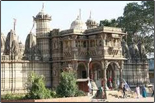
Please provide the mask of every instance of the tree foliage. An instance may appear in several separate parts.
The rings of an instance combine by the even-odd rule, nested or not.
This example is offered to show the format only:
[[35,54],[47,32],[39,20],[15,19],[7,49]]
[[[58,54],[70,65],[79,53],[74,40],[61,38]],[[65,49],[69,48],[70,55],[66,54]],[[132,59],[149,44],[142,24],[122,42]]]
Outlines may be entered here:
[[52,97],[51,96],[51,91],[45,87],[44,78],[44,76],[35,74],[33,71],[29,76],[28,79],[27,85],[28,93],[25,97],[25,98],[30,99],[44,99]]
[[58,86],[56,92],[58,93],[56,94],[60,96],[58,97],[71,97],[75,96],[78,90],[78,87],[77,87],[75,74],[72,72],[63,72],[61,73],[60,82]]
[[112,19],[110,20],[104,19],[106,20],[100,21],[100,25],[101,27],[103,23],[104,26],[117,27],[118,25],[118,23],[116,19]]
[[[149,53],[154,51],[154,41],[153,43],[154,35],[154,5],[153,1],[142,1],[141,4],[135,3],[134,2],[132,3],[127,4],[127,6],[125,6],[123,16],[122,23],[121,27],[123,27],[125,28],[125,32],[127,32],[129,36],[128,43],[129,45],[131,42],[131,38],[134,37],[132,38],[137,38],[137,42],[138,40],[144,43],[146,48],[146,53]],[[136,33],[136,37],[135,35]]]

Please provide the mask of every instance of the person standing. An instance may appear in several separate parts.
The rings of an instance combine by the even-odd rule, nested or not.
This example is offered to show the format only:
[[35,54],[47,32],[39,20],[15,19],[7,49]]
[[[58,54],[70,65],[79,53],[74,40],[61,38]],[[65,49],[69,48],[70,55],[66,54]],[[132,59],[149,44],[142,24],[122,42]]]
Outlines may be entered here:
[[101,85],[100,89],[99,87],[99,92],[100,98],[103,98],[103,94],[104,96],[103,91],[103,85]]
[[117,86],[119,90],[120,83],[119,79],[117,79]]
[[126,89],[124,84],[123,89],[123,98],[127,97],[126,96],[125,91],[126,93]]
[[140,94],[140,88],[137,84],[136,90],[137,98],[139,98]]
[[90,80],[88,82],[89,93],[88,91],[89,94],[88,95],[92,94],[92,86]]
[[131,90],[128,84],[127,83],[126,81],[124,84],[127,91]]
[[145,99],[147,95],[147,94],[145,86],[142,86],[142,95]]
[[112,89],[112,78],[110,76],[109,81],[109,89]]

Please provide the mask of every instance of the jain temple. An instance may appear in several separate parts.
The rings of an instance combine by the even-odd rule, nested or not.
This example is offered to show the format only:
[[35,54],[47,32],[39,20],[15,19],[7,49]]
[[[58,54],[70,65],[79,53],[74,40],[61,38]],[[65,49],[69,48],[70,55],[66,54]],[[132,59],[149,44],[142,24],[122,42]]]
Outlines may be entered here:
[[[97,22],[92,19],[91,14],[87,21],[82,21],[80,12],[67,30],[54,29],[54,27],[50,28],[50,23],[52,20],[51,16],[45,12],[43,7],[42,10],[35,16],[33,18],[36,28],[36,34],[30,32],[27,36],[24,46],[18,38],[18,34],[13,29],[9,31],[6,37],[2,32],[1,35],[1,93],[4,94],[9,92],[14,93],[25,93],[26,91],[25,84],[27,80],[29,73],[33,71],[40,75],[44,75],[45,79],[46,87],[51,88],[57,87],[59,83],[60,75],[62,71],[71,69],[76,72],[77,83],[80,90],[83,90],[84,92],[88,92],[88,80],[91,80],[92,87],[97,89],[103,84],[106,89],[109,90],[109,85],[108,81],[111,77],[113,88],[117,88],[125,81],[130,85],[128,86],[133,86],[150,83],[148,65],[145,50],[144,44],[140,42],[136,43],[133,38],[133,43],[127,46],[126,39],[127,33],[124,33],[121,28],[112,27],[108,27],[103,25],[99,25]],[[120,82],[118,86],[118,81]]]

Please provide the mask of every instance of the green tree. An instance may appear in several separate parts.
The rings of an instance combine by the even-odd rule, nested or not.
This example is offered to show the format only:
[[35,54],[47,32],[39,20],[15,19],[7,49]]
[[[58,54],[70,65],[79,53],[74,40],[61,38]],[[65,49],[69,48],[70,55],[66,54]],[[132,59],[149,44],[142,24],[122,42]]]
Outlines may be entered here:
[[107,26],[114,27],[118,27],[118,23],[116,19],[112,19],[110,20],[105,19],[105,20],[100,21],[100,26],[104,26],[102,25]]
[[146,53],[149,53],[154,51],[154,48],[151,47],[154,47],[154,41],[153,43],[154,35],[154,5],[153,1],[142,1],[141,4],[135,3],[134,2],[132,3],[127,4],[124,9],[123,18],[122,16],[121,22],[117,22],[121,25],[121,27],[126,29],[124,29],[128,34],[128,44],[130,45],[131,41],[132,43],[131,38],[133,37],[138,39],[136,40],[139,40],[145,44],[146,49]]
[[65,72],[65,71],[61,73],[60,82],[57,88],[56,92],[59,97],[71,97],[75,96],[76,92],[78,91],[78,87],[77,87],[75,74],[72,72]]
[[44,81],[44,76],[35,74],[36,73],[32,72],[31,73],[28,78],[27,87],[28,93],[25,97],[25,98],[30,99],[44,99],[52,97],[51,96],[51,91],[45,87],[45,82],[44,84],[45,79]]

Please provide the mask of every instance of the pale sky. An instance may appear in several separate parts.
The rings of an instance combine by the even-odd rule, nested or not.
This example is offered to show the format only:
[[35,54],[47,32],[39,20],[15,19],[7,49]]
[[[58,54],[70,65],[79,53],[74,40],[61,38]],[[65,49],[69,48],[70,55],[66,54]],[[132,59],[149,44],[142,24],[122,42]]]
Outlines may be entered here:
[[[92,12],[92,19],[96,20],[96,21],[98,24],[100,20],[108,19],[109,20],[115,18],[115,19],[118,17],[123,15],[124,7],[125,7],[127,3],[134,2],[139,2],[140,4],[140,1],[1,1],[1,32],[6,36],[11,29],[13,29],[13,18],[15,18],[17,19],[16,26],[16,33],[19,37],[19,41],[20,39],[24,45],[25,43],[26,38],[32,27],[33,23],[33,19],[32,17],[37,15],[41,10],[42,6],[42,3],[44,3],[44,9],[46,13],[52,16],[52,20],[50,23],[52,29],[58,28],[61,30],[69,29],[72,22],[73,21],[77,18],[77,16],[79,13],[79,9],[81,9],[81,17],[83,22],[86,22],[89,17],[90,11]],[[33,33],[35,33],[35,28],[34,26]]]

